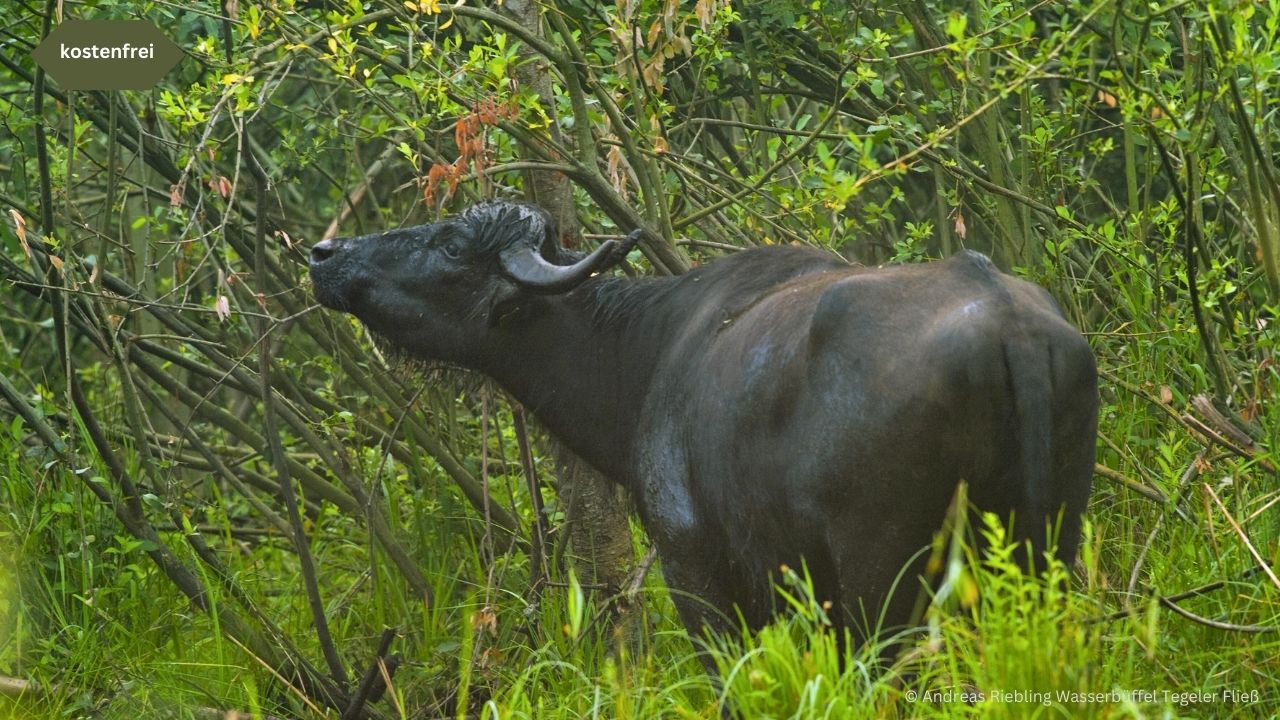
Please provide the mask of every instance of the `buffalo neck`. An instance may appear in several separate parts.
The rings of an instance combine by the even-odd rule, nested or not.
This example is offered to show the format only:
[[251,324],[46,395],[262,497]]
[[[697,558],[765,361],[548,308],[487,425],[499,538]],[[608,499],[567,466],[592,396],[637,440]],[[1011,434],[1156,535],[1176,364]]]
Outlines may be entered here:
[[662,350],[667,346],[665,304],[658,301],[677,280],[671,278],[655,279],[596,278],[565,295],[535,297],[491,332],[484,356],[476,365],[496,380],[536,417],[558,440],[614,481],[630,486],[629,460],[643,403],[647,397]]

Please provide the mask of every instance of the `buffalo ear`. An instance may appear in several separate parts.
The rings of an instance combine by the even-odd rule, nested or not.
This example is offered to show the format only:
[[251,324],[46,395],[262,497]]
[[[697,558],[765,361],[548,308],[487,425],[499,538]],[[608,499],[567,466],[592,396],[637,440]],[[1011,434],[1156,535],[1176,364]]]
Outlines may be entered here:
[[490,296],[487,311],[487,327],[494,328],[507,322],[512,319],[520,313],[526,301],[530,299],[530,294],[517,284],[503,280]]
[[555,219],[548,214],[544,214],[542,223],[543,233],[541,238],[529,238],[531,246],[538,247],[542,256],[555,264],[568,264],[573,260],[563,258],[563,248],[560,242],[558,224]]

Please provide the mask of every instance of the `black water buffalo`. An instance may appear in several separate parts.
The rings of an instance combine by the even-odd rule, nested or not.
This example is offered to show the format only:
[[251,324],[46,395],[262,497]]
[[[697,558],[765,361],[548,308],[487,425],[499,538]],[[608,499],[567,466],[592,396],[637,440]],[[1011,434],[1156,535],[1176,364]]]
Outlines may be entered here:
[[779,566],[807,564],[819,599],[836,602],[855,631],[882,609],[888,626],[907,622],[920,585],[912,579],[890,597],[890,589],[905,566],[911,579],[922,569],[918,553],[941,526],[958,484],[966,480],[974,507],[1014,517],[1017,536],[1043,549],[1046,525],[1060,518],[1059,558],[1073,560],[1092,475],[1098,402],[1094,362],[1087,344],[1041,288],[1002,274],[982,255],[968,251],[932,264],[877,268],[854,267],[828,253],[795,246],[742,251],[673,278],[630,279],[599,274],[625,254],[627,243],[606,242],[587,257],[565,251],[548,216],[530,205],[494,202],[478,205],[447,221],[355,238],[322,241],[311,250],[310,271],[320,303],[355,315],[370,329],[417,358],[475,369],[497,380],[572,450],[631,493],[655,544],[686,627],[723,626],[738,607],[748,624],[759,627],[772,616]]

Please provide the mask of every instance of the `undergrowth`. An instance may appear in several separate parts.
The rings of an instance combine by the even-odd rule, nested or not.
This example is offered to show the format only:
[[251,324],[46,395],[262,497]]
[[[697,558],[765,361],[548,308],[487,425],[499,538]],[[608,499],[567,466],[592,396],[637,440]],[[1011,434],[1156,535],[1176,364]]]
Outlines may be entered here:
[[[761,632],[691,639],[680,627],[656,569],[622,613],[569,575],[531,599],[519,582],[488,591],[439,582],[440,608],[421,614],[421,626],[401,629],[401,667],[385,702],[389,717],[568,718],[719,717],[723,705],[742,718],[982,717],[1257,717],[1280,704],[1280,643],[1273,633],[1241,633],[1198,625],[1166,610],[1153,597],[1116,598],[1106,556],[1127,550],[1104,534],[1126,526],[1131,506],[1095,504],[1076,569],[1051,560],[1041,577],[1026,574],[999,520],[982,518],[983,554],[953,541],[943,563],[943,590],[930,597],[920,629],[871,646],[842,641],[802,573],[786,570],[779,593],[789,612]],[[0,577],[0,664],[43,686],[39,694],[0,705],[13,717],[202,717],[200,708],[237,708],[254,716],[308,714],[304,704],[279,692],[261,665],[215,630],[219,615],[197,613],[149,566],[94,502],[45,489],[27,464],[11,463],[3,486],[7,508],[29,507],[29,513],[9,512],[0,541],[12,553]],[[1185,602],[1198,614],[1260,624],[1277,621],[1276,590],[1240,579]],[[1224,574],[1209,559],[1198,565],[1167,549],[1147,553],[1146,572],[1186,589]],[[342,540],[317,540],[314,548],[331,587],[369,582],[345,557]],[[373,604],[346,612],[331,606],[346,636],[367,637],[397,613]],[[268,580],[292,572],[290,556],[256,547],[243,571]],[[293,617],[301,638],[306,616],[295,593],[269,594],[265,612]],[[1189,548],[1204,539],[1199,529],[1180,520],[1168,526],[1168,543]],[[1221,544],[1219,563],[1241,568],[1240,550]],[[320,518],[319,538],[339,535]],[[453,574],[441,564],[431,574],[446,579]],[[39,496],[57,498],[40,512]],[[523,578],[514,567],[507,580]]]

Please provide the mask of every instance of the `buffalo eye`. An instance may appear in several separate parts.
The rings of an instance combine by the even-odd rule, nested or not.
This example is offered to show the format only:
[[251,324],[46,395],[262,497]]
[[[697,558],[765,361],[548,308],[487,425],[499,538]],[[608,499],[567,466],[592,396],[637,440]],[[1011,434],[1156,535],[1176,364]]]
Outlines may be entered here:
[[461,245],[455,241],[448,241],[440,245],[440,250],[447,258],[455,260],[459,259],[461,256]]

